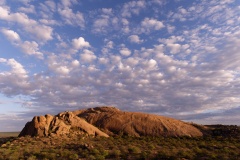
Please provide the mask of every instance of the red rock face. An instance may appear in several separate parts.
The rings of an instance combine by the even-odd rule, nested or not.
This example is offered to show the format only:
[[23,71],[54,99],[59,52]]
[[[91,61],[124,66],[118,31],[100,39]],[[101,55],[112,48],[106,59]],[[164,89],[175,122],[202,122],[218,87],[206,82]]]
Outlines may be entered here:
[[108,135],[120,134],[124,134],[132,136],[184,136],[195,137],[203,135],[201,131],[190,124],[174,119],[166,117],[155,115],[142,113],[132,112],[125,112],[113,107],[98,107],[84,110],[79,110],[71,112],[62,112],[55,116],[48,115],[42,116],[38,116],[34,117],[32,121],[27,123],[23,129],[19,136],[23,136],[27,135],[34,136],[46,136],[63,135],[68,134],[73,132],[78,132],[83,134],[108,137]]

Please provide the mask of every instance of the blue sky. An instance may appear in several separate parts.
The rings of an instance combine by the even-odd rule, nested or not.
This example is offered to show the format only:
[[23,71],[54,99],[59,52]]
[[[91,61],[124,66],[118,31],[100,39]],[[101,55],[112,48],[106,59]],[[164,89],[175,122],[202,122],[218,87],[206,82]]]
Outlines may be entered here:
[[31,120],[34,115],[53,114],[67,110],[73,110],[106,105],[115,106],[123,110],[145,112],[168,116],[187,121],[203,124],[235,124],[240,125],[240,43],[240,1],[236,0],[196,0],[192,1],[182,0],[148,0],[128,1],[98,0],[83,1],[73,0],[45,0],[41,1],[27,0],[0,0],[0,121],[1,125],[0,131],[18,131],[22,129],[26,122]]

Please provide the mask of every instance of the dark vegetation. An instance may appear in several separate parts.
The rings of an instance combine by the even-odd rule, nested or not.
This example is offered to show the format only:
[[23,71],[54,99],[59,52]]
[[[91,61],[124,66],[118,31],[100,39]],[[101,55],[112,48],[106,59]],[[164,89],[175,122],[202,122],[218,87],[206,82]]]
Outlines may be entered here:
[[55,137],[32,137],[28,136],[24,137],[18,137],[0,138],[0,159],[6,160],[9,159],[24,159],[28,160],[41,159],[47,160],[48,159],[95,159],[99,160],[104,159],[133,159],[180,160],[193,159],[200,160],[217,159],[236,160],[240,159],[240,127],[236,126],[231,126],[216,125],[207,127],[212,128],[204,133],[206,133],[204,137],[193,138],[189,137],[134,137],[123,135],[119,135],[107,138],[101,137],[96,137],[72,134]]

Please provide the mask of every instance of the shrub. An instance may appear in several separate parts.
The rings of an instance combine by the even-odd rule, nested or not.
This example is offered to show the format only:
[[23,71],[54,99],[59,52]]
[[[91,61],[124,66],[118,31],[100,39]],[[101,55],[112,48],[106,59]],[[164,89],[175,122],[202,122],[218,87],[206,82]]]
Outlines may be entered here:
[[100,151],[97,149],[95,148],[91,150],[91,154],[92,152],[95,156],[96,155],[100,154]]
[[141,149],[135,146],[130,146],[128,149],[129,153],[137,154],[141,153]]
[[69,156],[69,159],[75,160],[79,159],[79,158],[78,154],[73,154]]
[[115,157],[116,158],[120,157],[121,153],[121,151],[116,149],[115,149],[111,150],[111,152],[109,154],[110,157]]

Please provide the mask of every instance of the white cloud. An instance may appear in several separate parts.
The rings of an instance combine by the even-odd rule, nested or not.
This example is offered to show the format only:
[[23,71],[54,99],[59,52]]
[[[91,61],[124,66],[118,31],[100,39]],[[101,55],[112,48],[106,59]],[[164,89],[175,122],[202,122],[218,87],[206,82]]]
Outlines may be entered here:
[[125,18],[123,18],[122,21],[123,25],[129,25],[129,21]]
[[54,76],[59,76],[60,78],[61,80],[61,78],[69,75],[72,71],[77,70],[78,66],[79,68],[80,63],[79,61],[75,59],[76,60],[72,60],[67,57],[64,57],[64,55],[61,57],[60,57],[56,55],[52,54],[52,55],[48,57],[47,62],[49,69],[56,75]]
[[8,71],[6,71],[0,72],[0,89],[2,94],[10,96],[22,94],[26,94],[29,87],[28,78],[28,73],[21,64],[14,59],[10,58],[12,59],[2,59],[1,58],[0,63],[4,63],[9,66],[10,66],[10,70]]
[[85,21],[84,16],[81,12],[77,11],[75,14],[71,8],[65,7],[67,8],[59,8],[58,11],[59,13],[62,17],[66,24],[73,25],[73,26],[76,25],[81,27],[82,28],[86,27],[85,26]]
[[3,29],[1,30],[4,35],[9,39],[12,44],[20,48],[24,54],[31,55],[33,55],[37,57],[38,58],[42,59],[44,54],[39,51],[39,47],[37,43],[34,41],[31,42],[27,41],[22,42],[20,37],[15,31],[6,29]]
[[83,63],[89,63],[93,61],[97,58],[96,55],[91,51],[86,49],[82,51],[84,52],[81,54],[80,53],[80,58],[82,62],[83,60]]
[[103,8],[102,11],[104,14],[108,14],[108,15],[112,14],[112,11],[114,11],[110,8]]
[[71,71],[66,67],[68,66],[59,66],[61,67],[57,68],[57,72],[61,75],[66,75]]
[[58,22],[54,20],[44,19],[40,19],[39,22],[43,23],[41,24],[50,25],[59,25],[59,23]]
[[84,41],[86,40],[82,37],[77,38],[79,39],[74,39],[72,40],[72,44],[74,48],[75,49],[79,50],[80,49],[87,48],[91,47],[89,43],[90,42]]
[[4,58],[0,58],[0,62],[2,63],[8,61]]
[[72,66],[77,67],[80,65],[79,61],[78,60],[74,60],[73,62],[72,60]]
[[112,41],[108,41],[106,45],[107,48],[112,49],[114,45],[114,42]]
[[137,1],[133,1],[125,3],[123,7],[121,15],[124,17],[131,17],[132,15],[133,14],[138,15],[140,13],[141,9],[145,8],[146,6],[146,5],[145,1],[141,0]]
[[185,39],[181,36],[172,36],[168,38],[159,39],[159,42],[161,42],[165,44],[173,44],[179,42],[183,42]]
[[21,40],[19,35],[17,34],[19,33],[14,32],[16,31],[5,29],[3,29],[1,30],[4,35],[11,41],[13,42],[16,41],[20,41]]
[[[110,60],[113,65],[114,63],[113,67],[116,67],[114,66],[120,63],[122,58],[120,57],[122,56],[115,55],[111,55]],[[111,67],[112,67],[112,66],[111,65]]]
[[153,59],[151,59],[147,61],[144,61],[145,69],[148,70],[157,69],[157,61]]
[[107,64],[109,61],[109,59],[105,58],[100,58],[98,59],[100,64]]
[[61,0],[62,5],[65,7],[70,7],[72,4],[71,0]]
[[105,32],[106,30],[109,25],[109,21],[108,17],[106,17],[104,18],[96,19],[94,22],[93,26],[94,28],[94,32]]
[[174,54],[179,53],[181,49],[181,45],[176,43],[177,44],[173,44],[169,43],[171,44],[167,44],[167,46],[170,50],[170,53]]
[[53,13],[56,9],[56,5],[54,1],[47,0],[46,2],[45,0],[45,3],[51,10]]
[[[41,17],[42,18],[47,19],[49,20],[53,18],[55,12],[55,8],[51,8],[55,6],[50,5],[52,4],[47,2],[50,2],[48,1],[44,2],[46,3],[40,3],[38,7],[38,13]],[[54,1],[53,4],[55,4]]]
[[181,52],[187,54],[191,53],[191,50],[188,48],[192,47],[188,44],[180,44],[182,43],[186,40],[181,36],[170,36],[172,37],[161,39],[159,39],[159,43],[160,42],[166,45],[166,47],[170,50],[168,51],[172,54],[176,54]]
[[48,26],[42,25],[43,26],[37,25],[33,25],[35,26],[30,26],[28,27],[27,25],[26,30],[27,31],[33,34],[34,36],[34,33],[36,37],[41,40],[48,41],[46,40],[51,40],[52,38],[52,36],[53,28],[52,28]]
[[137,65],[139,63],[139,59],[133,57],[129,57],[126,61],[126,65],[127,64],[133,67]]
[[163,22],[157,20],[157,19],[150,18],[146,18],[141,22],[142,30],[141,28],[142,32],[146,32],[147,33],[153,30],[160,30],[166,26],[163,24]]
[[167,2],[160,0],[152,0],[152,2],[157,4],[161,6],[165,3]]
[[127,38],[131,41],[129,42],[136,43],[138,44],[143,42],[144,41],[140,39],[138,35],[132,35]]
[[110,50],[113,49],[114,45],[113,41],[110,41],[106,40],[105,42],[106,44],[104,46],[101,51],[103,51],[101,52],[105,54],[109,53]]
[[167,29],[170,34],[174,32],[173,31],[177,28],[174,26],[169,25],[168,24]]
[[52,39],[52,34],[53,28],[51,28],[51,27],[39,24],[38,22],[34,20],[29,18],[26,14],[20,12],[14,13],[10,13],[10,11],[8,8],[4,8],[0,6],[0,13],[1,11],[0,19],[12,22],[16,22],[18,24],[22,25],[25,31],[32,34],[33,36],[37,38],[37,40],[47,41]]
[[2,19],[6,19],[8,17],[9,13],[9,8],[7,8],[0,6],[0,14],[1,12],[0,18]]
[[124,33],[128,34],[130,31],[130,25],[129,27],[130,22],[125,18],[122,18],[121,21],[122,25],[122,29],[121,29]]
[[116,29],[119,28],[119,18],[116,16],[114,16],[113,11],[111,8],[104,8],[99,11],[101,12],[95,15],[96,18],[93,19],[93,23],[92,32],[95,33],[103,34],[104,33],[108,33],[108,32]]
[[25,13],[36,13],[35,8],[35,6],[33,5],[29,5],[26,7],[20,7],[18,10]]
[[17,75],[24,77],[27,77],[27,72],[21,64],[19,63],[14,59],[9,59],[7,62],[7,64],[11,66],[12,70],[12,74],[13,72],[16,76]]
[[22,43],[21,46],[20,46],[23,52],[28,55],[33,55],[41,59],[43,58],[43,53],[40,52],[38,47],[39,47],[37,43],[35,41],[29,42],[30,41],[26,41]]
[[25,4],[27,4],[33,0],[18,0],[21,2]]
[[131,55],[131,51],[127,48],[121,48],[123,49],[119,49],[121,50],[119,51],[121,55],[126,56],[130,56]]

